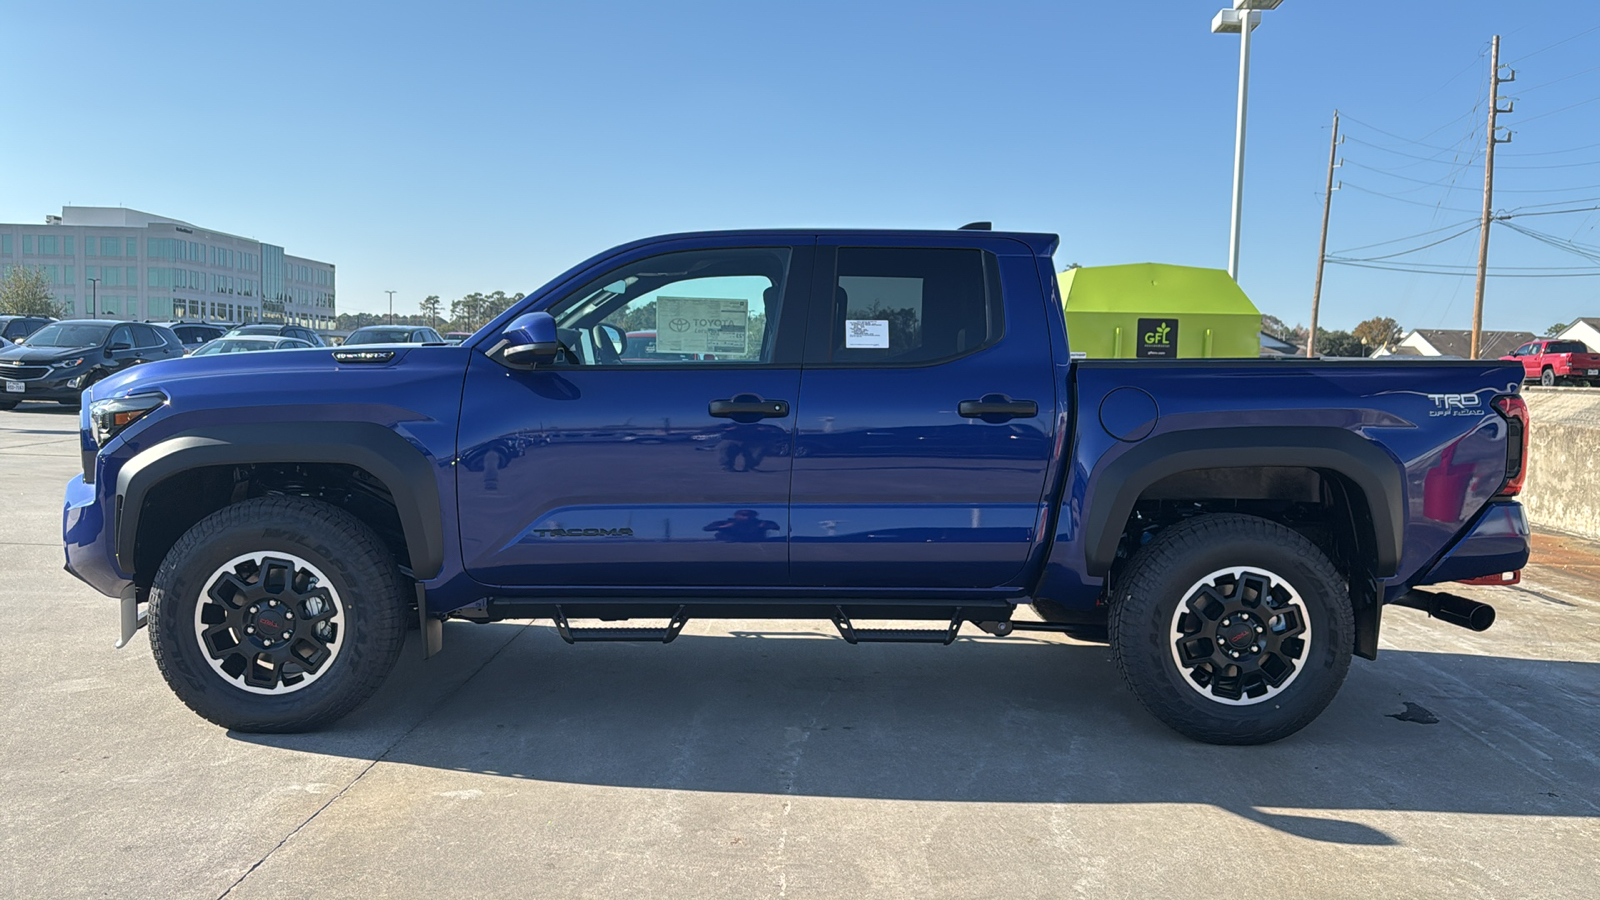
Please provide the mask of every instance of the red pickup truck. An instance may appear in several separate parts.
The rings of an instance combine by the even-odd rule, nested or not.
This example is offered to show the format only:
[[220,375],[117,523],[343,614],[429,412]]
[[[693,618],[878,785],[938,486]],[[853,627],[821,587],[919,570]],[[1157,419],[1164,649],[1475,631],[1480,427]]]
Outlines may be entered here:
[[1549,386],[1561,383],[1575,383],[1587,386],[1600,382],[1600,354],[1594,354],[1583,342],[1567,340],[1538,340],[1523,345],[1502,359],[1522,362],[1527,381],[1537,379],[1542,385]]

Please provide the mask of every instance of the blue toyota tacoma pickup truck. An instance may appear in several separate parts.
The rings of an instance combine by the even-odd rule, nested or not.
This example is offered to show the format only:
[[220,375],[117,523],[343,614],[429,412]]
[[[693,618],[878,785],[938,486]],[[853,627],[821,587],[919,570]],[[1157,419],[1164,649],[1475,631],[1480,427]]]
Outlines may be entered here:
[[383,682],[414,622],[430,655],[440,647],[443,620],[550,619],[564,640],[672,640],[689,618],[831,618],[846,641],[952,641],[967,624],[997,636],[1037,629],[1108,641],[1125,682],[1155,717],[1188,736],[1215,743],[1265,743],[1303,728],[1332,700],[1354,655],[1375,656],[1383,606],[1401,602],[1463,627],[1488,628],[1493,608],[1421,585],[1514,580],[1530,550],[1519,502],[1528,422],[1516,363],[1073,359],[1052,263],[1056,236],[1021,232],[787,231],[676,234],[623,245],[568,270],[458,346],[359,346],[184,359],[146,364],[96,384],[82,406],[83,473],[68,484],[63,525],[68,570],[122,605],[122,642],[147,622],[158,667],[180,699],[209,721],[244,731],[296,731],[322,726],[353,710]]

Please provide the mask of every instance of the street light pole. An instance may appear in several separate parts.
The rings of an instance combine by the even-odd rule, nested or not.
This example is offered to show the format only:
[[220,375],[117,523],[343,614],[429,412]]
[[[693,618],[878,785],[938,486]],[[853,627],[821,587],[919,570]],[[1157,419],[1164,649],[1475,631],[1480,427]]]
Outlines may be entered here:
[[1234,0],[1234,8],[1220,11],[1213,19],[1211,29],[1213,33],[1240,33],[1240,60],[1237,102],[1236,137],[1234,160],[1228,271],[1231,278],[1237,282],[1242,218],[1242,206],[1251,32],[1261,21],[1260,11],[1276,8],[1283,0]]
[[96,278],[88,278],[87,280],[91,285],[92,301],[91,312],[91,318],[97,318],[97,285],[100,279]]
[[389,324],[394,325],[393,304],[393,296],[396,292],[392,290],[385,291],[388,295],[389,301]]

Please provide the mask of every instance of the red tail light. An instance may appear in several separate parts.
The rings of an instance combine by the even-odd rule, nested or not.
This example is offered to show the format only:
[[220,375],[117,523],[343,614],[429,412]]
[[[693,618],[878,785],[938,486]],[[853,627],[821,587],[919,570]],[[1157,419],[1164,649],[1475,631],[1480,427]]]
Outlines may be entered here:
[[1529,412],[1525,401],[1519,395],[1502,395],[1494,399],[1494,405],[1507,423],[1507,452],[1506,479],[1497,496],[1508,497],[1516,496],[1522,488],[1526,477],[1527,456],[1529,443]]

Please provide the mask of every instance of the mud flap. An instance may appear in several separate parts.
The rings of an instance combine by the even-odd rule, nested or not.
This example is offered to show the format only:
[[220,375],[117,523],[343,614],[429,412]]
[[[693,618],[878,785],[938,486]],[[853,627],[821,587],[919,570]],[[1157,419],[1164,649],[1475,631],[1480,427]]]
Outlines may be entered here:
[[116,649],[123,649],[138,631],[147,624],[146,612],[139,608],[138,588],[130,584],[122,590],[120,597],[120,627],[121,637],[114,645]]

